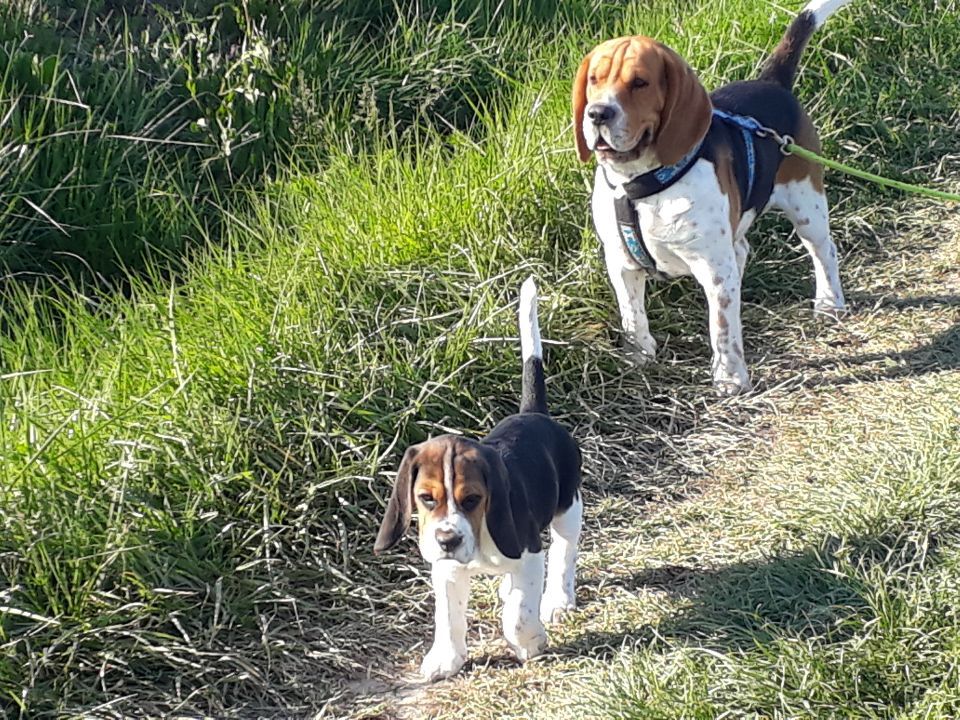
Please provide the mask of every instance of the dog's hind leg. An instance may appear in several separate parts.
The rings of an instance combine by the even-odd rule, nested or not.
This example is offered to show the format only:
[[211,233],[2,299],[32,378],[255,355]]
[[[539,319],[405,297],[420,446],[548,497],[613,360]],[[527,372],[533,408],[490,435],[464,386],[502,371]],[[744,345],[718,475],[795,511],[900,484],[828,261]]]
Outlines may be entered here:
[[813,261],[815,278],[814,312],[835,315],[841,313],[846,307],[839,275],[837,249],[831,237],[827,199],[820,184],[808,177],[803,179],[777,184],[771,198],[771,204],[781,210],[793,224],[802,243]]
[[545,624],[555,623],[560,620],[564,612],[572,610],[576,607],[575,586],[575,575],[578,543],[582,525],[583,507],[582,497],[578,491],[572,505],[564,512],[554,517],[550,527],[551,540],[548,553],[546,588],[540,605],[540,619]]

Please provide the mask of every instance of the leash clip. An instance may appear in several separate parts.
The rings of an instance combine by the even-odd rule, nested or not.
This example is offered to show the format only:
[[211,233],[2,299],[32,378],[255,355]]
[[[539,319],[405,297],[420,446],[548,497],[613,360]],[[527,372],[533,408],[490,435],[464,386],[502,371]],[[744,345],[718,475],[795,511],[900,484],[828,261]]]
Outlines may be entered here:
[[788,146],[795,144],[794,138],[788,134],[775,138],[779,144],[779,151],[785,156],[793,155]]

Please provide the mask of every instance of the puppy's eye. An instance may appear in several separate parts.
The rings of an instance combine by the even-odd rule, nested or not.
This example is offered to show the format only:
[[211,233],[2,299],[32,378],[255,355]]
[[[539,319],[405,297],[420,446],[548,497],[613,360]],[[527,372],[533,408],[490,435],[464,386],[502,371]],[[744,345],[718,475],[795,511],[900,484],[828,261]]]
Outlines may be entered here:
[[596,75],[589,75],[588,78],[588,82],[591,86],[596,84],[598,80]]
[[419,495],[418,499],[422,505],[423,505],[428,509],[432,509],[436,507],[436,501],[432,495],[424,493]]
[[480,503],[482,499],[480,495],[470,495],[462,500],[460,503],[462,510],[469,512],[475,509]]
[[646,87],[649,83],[643,78],[638,77],[633,79],[632,84],[633,89],[640,89]]

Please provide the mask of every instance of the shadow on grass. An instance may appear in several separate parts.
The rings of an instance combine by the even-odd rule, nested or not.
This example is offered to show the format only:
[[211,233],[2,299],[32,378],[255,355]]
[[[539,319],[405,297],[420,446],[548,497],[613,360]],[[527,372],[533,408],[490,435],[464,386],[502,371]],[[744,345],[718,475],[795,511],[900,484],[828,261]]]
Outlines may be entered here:
[[[960,369],[960,322],[951,327],[933,336],[923,344],[906,350],[895,350],[840,356],[803,362],[799,367],[814,370],[818,373],[802,384],[807,387],[828,385],[837,386],[921,376],[931,373]],[[880,303],[879,307],[902,308],[925,308],[939,305],[960,306],[960,296],[931,296],[931,297],[897,299]]]
[[818,546],[764,560],[737,563],[717,568],[703,568],[690,565],[666,565],[606,580],[632,593],[650,590],[665,592],[684,603],[679,611],[656,625],[643,624],[622,632],[588,632],[567,643],[552,647],[550,653],[563,657],[587,657],[611,661],[624,646],[643,646],[665,641],[725,651],[749,650],[787,638],[797,639],[818,638],[824,643],[835,643],[849,638],[856,628],[875,618],[870,595],[876,589],[868,578],[875,567],[884,570],[884,592],[893,589],[909,573],[925,571],[939,562],[937,538],[906,527],[900,531],[847,539],[827,538]]

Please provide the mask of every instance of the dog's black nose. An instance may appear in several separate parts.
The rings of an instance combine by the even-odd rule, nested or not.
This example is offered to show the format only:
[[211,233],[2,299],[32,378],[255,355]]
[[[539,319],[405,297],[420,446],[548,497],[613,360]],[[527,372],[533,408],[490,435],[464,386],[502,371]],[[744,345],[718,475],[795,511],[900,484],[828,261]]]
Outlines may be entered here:
[[613,117],[615,111],[613,107],[609,105],[600,103],[590,104],[587,110],[587,114],[593,123],[599,125],[606,123]]
[[463,537],[454,531],[448,530],[437,530],[436,535],[438,544],[444,552],[451,552],[457,548],[462,543]]

